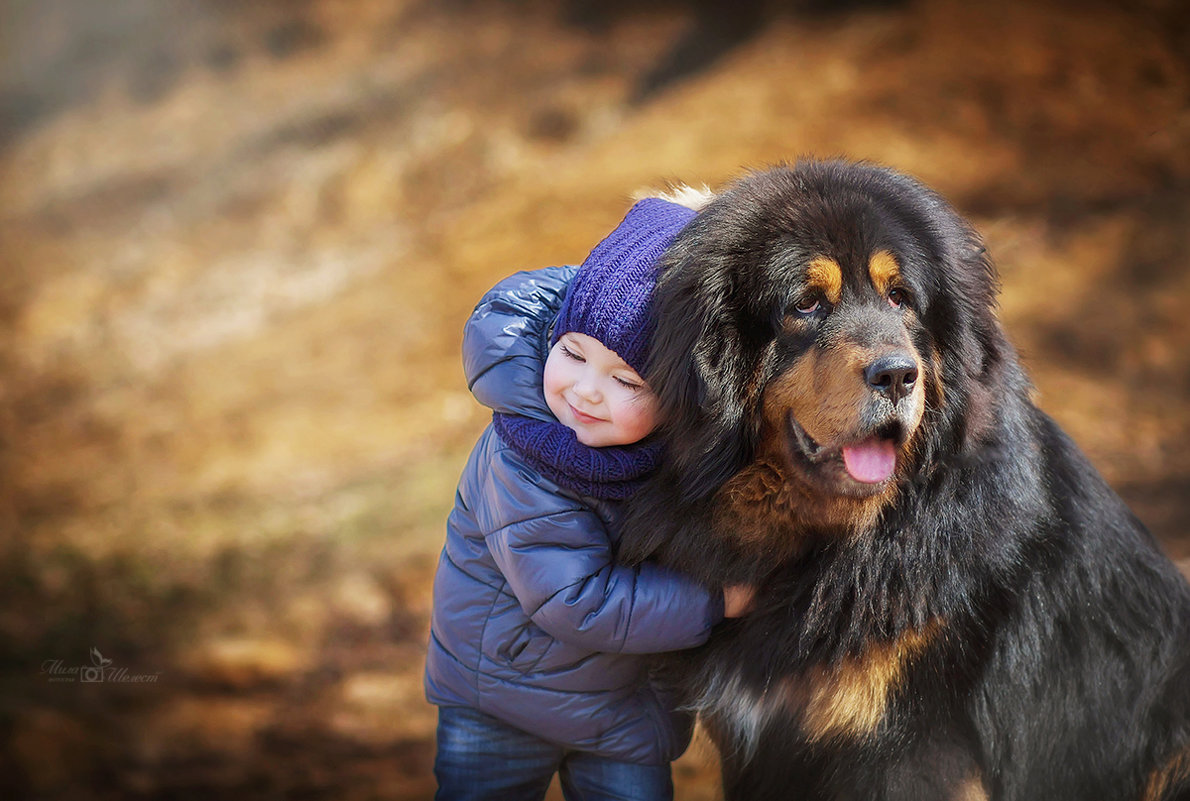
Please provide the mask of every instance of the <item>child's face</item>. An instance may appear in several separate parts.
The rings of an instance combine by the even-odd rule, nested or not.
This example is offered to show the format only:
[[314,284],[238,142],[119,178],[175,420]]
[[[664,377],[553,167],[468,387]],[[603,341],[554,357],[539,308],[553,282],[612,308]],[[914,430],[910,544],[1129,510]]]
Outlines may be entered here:
[[658,402],[655,394],[626,362],[596,339],[582,333],[570,332],[563,335],[551,349],[544,368],[544,394],[549,408],[562,423],[576,432],[578,441],[590,447],[600,447],[631,444],[647,436],[656,427]]

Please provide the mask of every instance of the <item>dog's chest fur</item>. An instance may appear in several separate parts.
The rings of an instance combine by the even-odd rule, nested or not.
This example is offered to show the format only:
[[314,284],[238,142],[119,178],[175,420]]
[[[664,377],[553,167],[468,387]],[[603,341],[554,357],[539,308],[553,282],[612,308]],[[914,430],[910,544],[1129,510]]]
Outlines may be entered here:
[[729,649],[720,651],[703,665],[700,686],[706,689],[691,705],[716,724],[746,754],[752,751],[768,726],[781,722],[795,724],[806,742],[817,743],[837,740],[858,741],[873,734],[885,721],[893,696],[903,687],[909,664],[927,649],[942,627],[933,623],[921,629],[908,630],[893,640],[872,646],[860,655],[847,657],[836,663],[793,668],[786,675],[770,676],[762,685],[748,679]]

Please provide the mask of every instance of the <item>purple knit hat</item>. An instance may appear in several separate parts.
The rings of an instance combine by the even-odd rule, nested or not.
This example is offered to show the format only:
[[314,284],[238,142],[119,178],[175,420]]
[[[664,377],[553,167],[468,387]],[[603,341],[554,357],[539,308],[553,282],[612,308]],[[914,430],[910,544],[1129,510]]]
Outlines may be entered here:
[[647,198],[636,203],[617,227],[591,251],[571,282],[555,325],[551,345],[564,333],[575,332],[591,336],[613,351],[638,373],[643,373],[654,324],[651,314],[651,304],[659,259],[678,233],[697,213],[689,208],[658,198]]

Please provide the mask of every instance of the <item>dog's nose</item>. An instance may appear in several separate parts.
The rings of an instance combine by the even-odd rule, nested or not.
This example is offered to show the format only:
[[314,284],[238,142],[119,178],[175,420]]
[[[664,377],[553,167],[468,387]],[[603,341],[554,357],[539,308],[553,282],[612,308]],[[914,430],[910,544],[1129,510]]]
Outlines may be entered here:
[[910,357],[901,353],[878,358],[865,369],[865,378],[870,387],[888,398],[894,403],[909,394],[918,378],[917,363]]

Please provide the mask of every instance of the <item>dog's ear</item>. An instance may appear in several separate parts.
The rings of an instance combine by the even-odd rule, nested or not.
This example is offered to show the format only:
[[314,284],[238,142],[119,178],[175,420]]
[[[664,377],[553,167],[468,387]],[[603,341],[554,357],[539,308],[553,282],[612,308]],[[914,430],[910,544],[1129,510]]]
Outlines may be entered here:
[[697,230],[676,240],[665,258],[657,291],[658,329],[653,340],[647,379],[659,395],[667,452],[663,480],[677,482],[682,504],[706,499],[749,461],[755,448],[759,389],[752,375],[756,368],[743,337],[746,332],[729,303],[737,289],[731,285],[733,270],[707,264],[708,254],[693,247],[698,238]]
[[947,313],[956,333],[939,343],[945,354],[947,378],[951,393],[958,406],[947,415],[959,426],[955,433],[960,451],[970,454],[981,447],[986,435],[994,428],[1003,391],[1016,385],[1026,390],[1027,380],[1017,366],[1016,356],[999,319],[997,298],[999,289],[997,274],[980,237],[967,222],[952,211],[953,240],[959,246],[945,257],[951,260],[945,273],[953,283],[945,294],[952,306]]
[[616,557],[632,564],[654,557],[694,574],[705,570],[707,539],[716,491],[751,459],[757,437],[751,429],[754,407],[742,393],[748,385],[744,344],[727,301],[735,289],[726,283],[731,271],[708,270],[705,251],[700,249],[696,257],[694,244],[682,234],[663,258],[656,298],[657,324],[645,377],[658,394],[663,423],[660,434],[667,450],[659,470],[629,502]]

